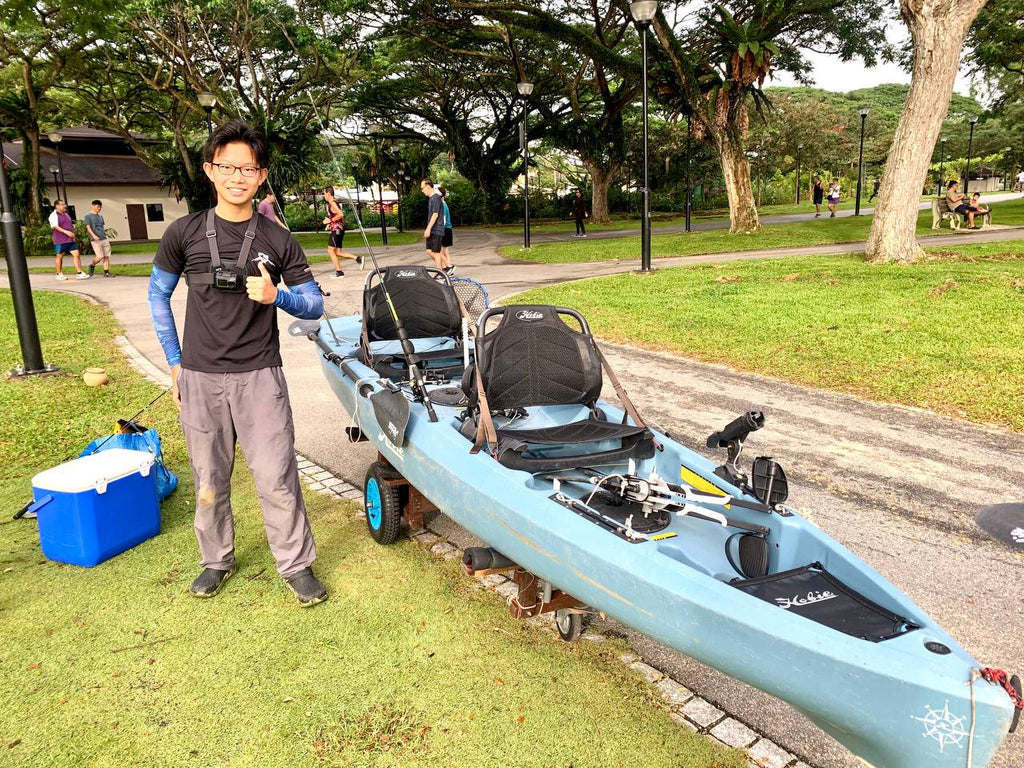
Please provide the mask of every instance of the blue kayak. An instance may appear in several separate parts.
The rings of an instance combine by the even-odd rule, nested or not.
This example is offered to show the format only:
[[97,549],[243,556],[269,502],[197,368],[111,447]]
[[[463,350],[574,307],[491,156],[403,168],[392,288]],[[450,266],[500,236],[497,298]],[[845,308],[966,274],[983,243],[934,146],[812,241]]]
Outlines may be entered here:
[[[544,306],[498,307],[483,311],[470,342],[447,279],[427,268],[379,270],[412,332],[398,342],[374,274],[368,280],[363,313],[292,329],[315,340],[326,379],[354,424],[350,437],[372,441],[380,455],[365,479],[368,528],[376,540],[389,544],[404,526],[419,527],[423,508],[435,507],[491,547],[466,565],[467,571],[514,570],[521,593],[512,610],[523,617],[554,609],[562,637],[578,637],[579,615],[599,611],[679,651],[789,703],[867,763],[880,768],[979,768],[988,764],[1019,716],[1014,700],[1021,682],[983,668],[915,603],[847,549],[784,504],[788,486],[781,466],[759,457],[748,475],[737,464],[744,440],[763,424],[763,415],[750,411],[708,439],[709,448],[727,452],[721,464],[698,454],[643,421],[603,359],[582,317],[569,309]],[[603,383],[613,381],[621,407],[600,398]]]

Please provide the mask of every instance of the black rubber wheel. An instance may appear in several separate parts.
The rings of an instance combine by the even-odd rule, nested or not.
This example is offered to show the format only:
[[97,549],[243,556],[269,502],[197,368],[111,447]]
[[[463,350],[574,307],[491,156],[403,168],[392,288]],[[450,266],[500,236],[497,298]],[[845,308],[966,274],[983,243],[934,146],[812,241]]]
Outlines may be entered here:
[[400,489],[385,482],[400,477],[393,469],[379,462],[373,462],[367,471],[364,487],[364,496],[367,524],[370,535],[378,544],[387,545],[393,544],[397,540],[400,527],[402,507]]
[[573,642],[579,639],[582,634],[584,626],[583,614],[564,609],[555,612],[555,624],[559,635],[564,642]]

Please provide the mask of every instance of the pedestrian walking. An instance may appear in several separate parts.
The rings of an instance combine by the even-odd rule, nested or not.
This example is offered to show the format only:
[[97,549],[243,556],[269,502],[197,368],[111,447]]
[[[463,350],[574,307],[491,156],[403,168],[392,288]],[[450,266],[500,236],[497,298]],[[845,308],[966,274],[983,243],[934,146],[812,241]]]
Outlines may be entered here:
[[584,220],[589,217],[585,200],[582,196],[581,192],[578,188],[570,205],[570,212],[575,220],[576,228],[575,238],[587,238]]
[[[316,319],[323,313],[323,299],[300,246],[289,232],[253,212],[252,200],[268,173],[269,148],[265,137],[241,120],[232,120],[211,133],[203,149],[203,169],[216,191],[217,207],[178,218],[168,227],[159,244],[149,286],[149,301],[155,329],[171,370],[173,400],[178,408],[196,492],[195,525],[203,569],[188,589],[193,596],[207,599],[217,594],[237,567],[231,506],[231,481],[237,441],[255,481],[268,541],[281,577],[304,608],[326,600],[327,591],[311,570],[317,553],[301,490],[294,446],[294,426],[280,352],[277,308],[299,318]],[[184,327],[180,342],[169,302],[182,274],[189,286]]]
[[110,271],[111,243],[105,231],[105,221],[101,214],[102,206],[102,200],[96,199],[91,201],[91,210],[83,218],[89,237],[94,257],[89,267],[89,277],[94,275],[96,266],[103,262],[103,277],[108,278],[114,277]]
[[828,207],[830,211],[830,217],[836,217],[837,209],[841,199],[841,187],[838,180],[833,180],[830,184],[828,194]]
[[450,276],[454,274],[455,268],[452,262],[450,254],[450,248],[453,244],[453,229],[450,211],[447,199],[447,191],[444,187],[439,185],[437,189],[441,197],[444,222],[444,233],[442,239],[442,248],[441,252],[444,271]]
[[873,182],[873,188],[867,202],[871,202],[877,195],[880,187],[880,179],[876,178]]
[[258,213],[275,222],[280,226],[287,228],[285,223],[281,220],[276,211],[276,196],[268,189],[266,194],[259,204],[257,208]]
[[821,207],[824,200],[825,188],[820,176],[814,176],[812,191],[813,193],[813,203],[816,209],[815,218],[820,217],[821,213]]
[[345,234],[344,213],[336,198],[333,185],[325,188],[323,197],[327,208],[327,214],[322,223],[329,233],[327,251],[335,270],[334,277],[339,278],[345,276],[341,266],[341,258],[354,260],[362,271],[364,265],[363,257],[343,250],[343,242]]
[[435,188],[432,180],[426,178],[421,181],[420,190],[428,199],[427,223],[423,233],[426,252],[437,268],[444,269],[444,265],[442,252],[444,233],[444,218],[443,199]]
[[1024,192],[1024,168],[1018,172],[1017,177],[1017,187],[1019,192]]
[[50,215],[48,220],[52,230],[52,241],[54,246],[55,260],[56,280],[61,281],[68,279],[62,273],[63,258],[65,254],[71,254],[76,272],[77,279],[88,279],[90,274],[83,273],[81,265],[80,252],[77,245],[73,229],[73,222],[68,212],[67,202],[58,198],[55,202],[54,210]]

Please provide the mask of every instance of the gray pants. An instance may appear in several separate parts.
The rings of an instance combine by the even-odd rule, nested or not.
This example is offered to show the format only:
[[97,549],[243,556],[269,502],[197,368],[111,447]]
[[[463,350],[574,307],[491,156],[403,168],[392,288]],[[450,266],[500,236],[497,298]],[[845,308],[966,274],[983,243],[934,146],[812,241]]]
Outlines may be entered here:
[[178,381],[182,404],[180,419],[191,464],[196,493],[195,531],[200,547],[202,567],[226,570],[235,566],[233,519],[230,498],[230,483],[237,441],[254,478],[268,540],[280,574],[284,579],[310,566],[317,554],[301,492],[294,446],[294,429],[285,378],[280,366],[239,373],[206,373],[182,369]]

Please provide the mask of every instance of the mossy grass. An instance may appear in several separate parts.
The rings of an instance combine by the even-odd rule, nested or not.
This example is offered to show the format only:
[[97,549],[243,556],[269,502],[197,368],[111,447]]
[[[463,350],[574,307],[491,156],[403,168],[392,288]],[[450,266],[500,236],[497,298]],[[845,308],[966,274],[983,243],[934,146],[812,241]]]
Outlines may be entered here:
[[[130,370],[111,339],[119,330],[107,310],[65,294],[35,293],[44,354],[62,373],[0,383],[0,510],[0,614],[5,642],[0,667],[6,687],[0,722],[4,763],[27,768],[189,766],[478,766],[625,765],[742,768],[744,757],[672,723],[655,689],[617,660],[626,648],[621,642],[563,644],[552,633],[511,619],[501,599],[409,539],[384,548],[371,541],[353,503],[309,493],[307,501],[318,546],[316,571],[331,591],[327,603],[302,610],[279,579],[265,541],[254,489],[239,457],[233,492],[240,569],[215,599],[195,600],[185,591],[198,569],[191,517],[193,492],[174,407],[165,396],[140,421],[161,431],[169,465],[181,475],[181,487],[162,505],[162,534],[92,569],[48,562],[41,554],[34,520],[11,521],[11,514],[29,499],[31,477],[77,451],[160,393]],[[8,368],[19,359],[10,294],[0,291],[0,361]],[[78,379],[83,367],[104,366],[111,384],[91,390]]]
[[814,387],[846,392],[881,401],[901,403],[1024,432],[1024,268],[1024,240],[968,245],[932,253],[920,264],[875,266],[865,262],[862,254],[745,261],[656,270],[649,274],[630,273],[586,280],[522,293],[509,302],[546,303],[579,308],[600,338],[724,364]]
[[[765,225],[759,232],[751,234],[731,234],[725,230],[706,230],[687,233],[659,234],[654,228],[651,243],[651,259],[656,259],[777,248],[857,242],[866,240],[873,216],[827,218],[827,212],[822,218],[779,224]],[[537,263],[562,263],[611,260],[640,260],[640,237],[632,237],[579,240],[535,245],[527,251],[518,246],[506,246],[501,249],[502,255],[508,258]],[[994,223],[1018,226],[1024,225],[1024,198],[993,204]],[[950,234],[947,224],[937,231],[931,229],[932,215],[930,209],[919,213],[917,233],[919,237]],[[965,230],[960,233],[969,243],[972,233]]]

